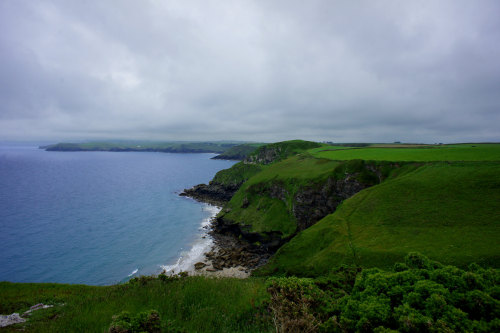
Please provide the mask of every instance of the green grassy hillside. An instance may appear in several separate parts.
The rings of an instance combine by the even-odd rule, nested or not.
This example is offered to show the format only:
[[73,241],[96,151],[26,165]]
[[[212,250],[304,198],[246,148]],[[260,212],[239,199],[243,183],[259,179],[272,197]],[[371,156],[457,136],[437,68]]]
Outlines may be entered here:
[[[287,141],[264,145],[259,143],[242,145],[236,146],[228,150],[228,152],[235,151],[239,152],[244,147],[252,147],[252,153],[248,153],[246,156],[253,160],[251,161],[246,160],[235,164],[230,168],[219,171],[212,180],[212,182],[224,185],[232,185],[241,184],[267,167],[266,164],[269,164],[277,162],[289,156],[305,152],[312,147],[319,147],[317,143],[299,140],[293,140],[291,141]],[[275,158],[273,159],[266,159],[267,163],[259,163],[259,160],[266,158],[266,153],[268,158]],[[297,173],[301,173],[299,169]]]
[[286,141],[269,144],[264,145],[260,147],[248,156],[245,160],[245,162],[265,165],[286,159],[287,157],[295,155],[303,152],[307,150],[320,147],[325,145],[315,142],[300,140],[289,140],[291,141]]
[[314,157],[336,160],[347,160],[356,159],[394,161],[500,161],[500,144],[461,144],[459,145],[441,145],[425,146],[417,148],[409,148],[398,146],[389,148],[381,146],[358,148],[336,147],[322,147],[309,151]]
[[17,332],[19,328],[25,326],[27,332],[107,332],[113,317],[125,310],[132,314],[153,309],[159,312],[164,332],[170,332],[168,328],[179,329],[174,332],[272,332],[270,318],[265,315],[265,307],[262,303],[268,298],[263,280],[254,278],[242,280],[238,279],[216,279],[197,277],[190,277],[175,280],[145,279],[132,283],[103,287],[55,284],[27,284],[0,282],[0,314],[7,314],[27,311],[29,307],[38,303],[51,304],[55,307],[34,312],[26,324],[18,324],[4,328],[0,328],[0,332]]
[[[392,164],[385,162],[366,162],[361,160],[345,161],[337,161],[315,158],[307,153],[303,152],[296,155],[270,165],[262,165],[240,188],[234,195],[219,216],[225,220],[249,228],[248,231],[256,233],[275,232],[281,233],[281,238],[287,238],[316,221],[316,215],[320,218],[334,211],[337,204],[363,188],[377,184],[392,172]],[[313,215],[310,220],[305,214]]]
[[449,264],[464,266],[473,262],[500,267],[500,182],[500,164],[493,162],[436,163],[417,167],[410,165],[404,167],[383,183],[364,190],[344,202],[338,210],[302,232],[281,248],[262,273],[284,273],[302,275],[316,275],[325,273],[332,267],[344,264],[388,268],[410,251],[418,251],[433,259]]
[[212,180],[212,182],[225,185],[238,185],[244,182],[254,175],[260,172],[263,168],[259,165],[251,164],[247,164],[240,162],[235,164],[230,168],[222,170],[216,173],[216,174]]
[[[267,166],[262,166],[262,171],[256,174],[244,183],[228,204],[229,212],[222,212],[223,218],[245,225],[251,226],[251,232],[264,232],[279,231],[283,233],[283,237],[288,237],[297,230],[296,222],[292,212],[293,198],[297,190],[302,186],[326,179],[339,163],[334,161],[321,160],[305,156],[293,156],[283,161]],[[274,185],[282,189],[285,200],[280,199],[266,193]],[[243,204],[248,201],[248,205]]]
[[[280,250],[261,273],[287,273],[301,275],[314,275],[326,273],[329,268],[344,264],[388,268],[410,251],[419,251],[432,259],[462,267],[474,261],[500,268],[500,202],[500,161],[500,144],[462,144],[419,147],[396,145],[392,148],[357,148],[326,146],[316,147],[268,165],[260,165],[235,194],[219,216],[227,222],[238,224],[248,232],[261,233],[279,232],[283,239],[302,231]],[[310,196],[317,204],[305,212],[313,214],[323,208],[320,201],[338,194],[327,190],[326,184],[337,181],[336,187],[344,186],[344,179],[357,182],[372,188],[359,188],[359,193],[344,201],[333,214],[326,216],[336,210],[334,204],[321,221],[304,231],[299,226],[300,201]],[[373,158],[372,161],[353,159],[354,157]],[[344,154],[343,159],[334,154]],[[343,198],[335,198],[341,203]]]

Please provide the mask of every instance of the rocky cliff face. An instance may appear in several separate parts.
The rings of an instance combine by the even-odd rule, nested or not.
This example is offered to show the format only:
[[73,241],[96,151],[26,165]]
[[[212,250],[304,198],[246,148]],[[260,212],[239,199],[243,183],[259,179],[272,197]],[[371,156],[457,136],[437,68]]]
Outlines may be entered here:
[[222,206],[231,199],[231,198],[241,185],[242,184],[229,184],[229,185],[212,182],[208,184],[201,184],[197,185],[192,188],[184,190],[179,196],[187,196],[192,198],[196,200],[212,204],[216,206]]
[[[351,166],[341,165],[341,173],[337,172],[323,180],[319,181],[312,181],[308,184],[297,185],[293,179],[287,180],[273,180],[254,184],[246,189],[248,196],[244,198],[240,209],[245,209],[251,205],[253,199],[265,197],[281,200],[287,208],[290,216],[294,217],[296,225],[296,232],[302,231],[336,210],[339,204],[364,189],[381,182],[383,178],[380,170],[382,167],[376,164],[361,162],[350,162]],[[390,168],[397,168],[397,165],[390,165]],[[354,170],[348,172],[349,167]],[[227,221],[228,224],[233,222]]]
[[279,160],[282,153],[282,147],[278,146],[279,147],[271,146],[264,146],[260,147],[257,153],[249,156],[244,159],[244,163],[259,164],[266,165]]
[[326,216],[334,212],[339,204],[344,200],[349,198],[355,194],[370,186],[360,182],[353,175],[348,175],[345,179],[337,180],[329,177],[325,183],[302,188],[298,190],[294,197],[292,210],[297,222],[297,230],[300,231],[309,227]]
[[293,140],[289,141],[280,142],[259,147],[256,151],[250,154],[245,158],[244,163],[255,164],[260,164],[265,165],[285,159],[290,156],[295,155],[300,152],[304,152],[308,149],[320,147],[321,145],[315,142],[299,140]]
[[[354,174],[339,180],[332,177],[321,183],[314,183],[308,186],[303,186],[297,189],[291,201],[292,203],[291,207],[289,198],[291,194],[284,183],[279,181],[257,184],[247,189],[255,194],[262,195],[281,200],[286,204],[296,220],[297,226],[297,231],[304,230],[318,221],[327,215],[333,213],[339,204],[344,200],[349,198],[360,191],[370,186],[359,181]],[[244,202],[245,206],[249,206],[248,198]]]
[[[297,228],[296,233],[309,227],[329,214],[333,213],[339,204],[344,200],[352,196],[358,192],[370,186],[359,181],[354,174],[339,180],[332,177],[323,182],[300,187],[293,196],[290,207],[290,193],[284,182],[277,181],[255,184],[247,190],[260,196],[266,196],[283,201],[296,219]],[[276,231],[257,233],[251,231],[251,226],[237,223],[226,218],[223,213],[214,221],[213,230],[216,234],[227,235],[231,235],[252,244],[253,249],[265,253],[273,253],[293,236],[283,238],[281,231]],[[244,209],[251,204],[246,197],[241,208]]]

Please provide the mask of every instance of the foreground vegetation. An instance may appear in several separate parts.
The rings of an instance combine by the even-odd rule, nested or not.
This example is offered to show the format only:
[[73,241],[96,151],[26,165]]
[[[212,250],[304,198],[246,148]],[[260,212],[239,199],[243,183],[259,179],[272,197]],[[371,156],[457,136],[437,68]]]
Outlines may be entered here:
[[0,282],[0,314],[7,314],[26,311],[31,306],[38,303],[54,304],[55,307],[34,312],[27,323],[10,326],[0,330],[15,332],[20,326],[31,332],[104,332],[109,329],[113,315],[118,315],[125,311],[133,315],[150,310],[158,311],[163,331],[200,332],[271,332],[272,328],[264,303],[268,299],[264,280],[255,278],[242,280],[236,279],[213,279],[200,277],[178,278],[150,278],[142,277],[123,285],[105,286],[101,287],[93,286],[53,284],[28,284]]
[[336,332],[498,332],[500,328],[500,270],[484,269],[474,263],[465,271],[452,266],[445,266],[416,253],[412,253],[405,257],[405,263],[397,263],[392,270],[366,269],[359,272],[354,268],[341,267],[320,278],[315,279],[303,278],[273,278],[268,281],[271,298],[270,307],[273,311],[273,318],[279,330],[283,332],[311,332],[315,331]]
[[440,264],[416,253],[410,253],[403,263],[397,263],[391,270],[363,269],[352,266],[332,267],[327,274],[317,278],[273,277],[266,280],[257,278],[240,279],[192,277],[139,277],[123,285],[99,287],[77,285],[0,283],[0,313],[20,312],[37,303],[54,304],[53,308],[39,310],[33,313],[27,322],[0,329],[6,332],[14,332],[20,329],[29,332],[270,332],[390,332],[396,330],[403,332],[491,332],[500,330],[500,271],[473,264],[466,270]]

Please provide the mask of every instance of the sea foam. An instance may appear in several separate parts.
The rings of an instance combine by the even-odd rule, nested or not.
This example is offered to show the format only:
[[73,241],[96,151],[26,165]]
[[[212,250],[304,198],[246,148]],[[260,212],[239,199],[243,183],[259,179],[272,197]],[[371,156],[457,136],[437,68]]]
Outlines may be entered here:
[[128,277],[130,277],[137,273],[138,271],[138,269],[135,269],[133,272],[128,275]]
[[160,265],[162,271],[169,275],[177,274],[183,271],[192,271],[195,263],[204,260],[204,254],[210,250],[214,243],[213,239],[208,234],[208,229],[213,218],[220,212],[221,208],[211,205],[205,204],[203,209],[210,212],[210,216],[202,220],[200,228],[200,237],[192,246],[188,251],[182,252],[180,256],[174,264],[168,265]]

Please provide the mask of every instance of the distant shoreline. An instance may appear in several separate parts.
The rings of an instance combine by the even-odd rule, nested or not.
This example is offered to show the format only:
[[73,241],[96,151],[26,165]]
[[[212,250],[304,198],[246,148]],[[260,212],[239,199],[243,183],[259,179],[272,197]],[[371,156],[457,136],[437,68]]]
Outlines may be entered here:
[[94,151],[121,152],[152,152],[175,153],[209,153],[218,154],[212,159],[231,160],[243,160],[257,148],[264,144],[263,143],[232,141],[196,142],[151,142],[131,141],[129,142],[98,142],[76,143],[60,143],[40,146],[37,148],[49,151],[71,152]]

